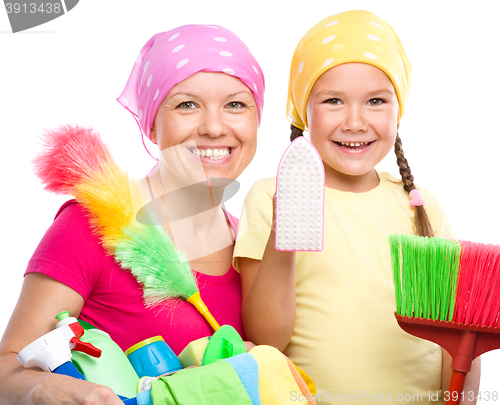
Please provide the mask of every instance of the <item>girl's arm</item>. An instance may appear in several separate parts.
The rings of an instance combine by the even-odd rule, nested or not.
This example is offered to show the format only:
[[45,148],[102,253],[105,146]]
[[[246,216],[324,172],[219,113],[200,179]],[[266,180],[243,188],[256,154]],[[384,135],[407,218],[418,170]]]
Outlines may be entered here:
[[[464,384],[463,393],[463,399],[460,404],[467,405],[472,405],[476,404],[476,398],[479,392],[480,378],[480,373],[481,367],[480,358],[476,358],[472,363],[471,371],[468,373]],[[452,358],[446,350],[442,349],[442,365],[442,392],[444,397],[446,391],[448,390],[452,372],[451,366],[452,362]]]
[[[274,227],[271,227],[269,238],[261,261],[243,257],[239,257],[239,270],[241,274],[242,288],[242,317],[245,333],[248,339],[256,344],[264,344],[276,347],[282,352],[289,343],[293,332],[295,319],[295,252],[285,251],[276,251],[274,246],[275,236]],[[273,210],[273,224],[274,222],[274,208]]]
[[36,273],[31,273],[25,276],[19,299],[0,343],[0,396],[4,405],[25,405],[90,404],[123,405],[122,401],[109,388],[70,377],[54,374],[36,369],[25,369],[17,358],[17,354],[28,344],[54,329],[56,324],[55,315],[64,310],[70,311],[71,316],[78,317],[83,306],[84,301],[82,296],[67,286],[45,275]]

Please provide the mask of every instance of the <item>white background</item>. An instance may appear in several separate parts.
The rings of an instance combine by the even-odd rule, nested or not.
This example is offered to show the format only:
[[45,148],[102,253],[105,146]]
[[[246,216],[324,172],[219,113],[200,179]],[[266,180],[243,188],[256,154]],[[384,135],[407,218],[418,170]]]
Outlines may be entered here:
[[[0,5],[0,88],[1,212],[3,217],[1,230],[0,335],[4,331],[20,290],[25,267],[39,240],[65,197],[51,195],[43,190],[32,172],[30,162],[36,154],[39,136],[43,129],[66,123],[94,126],[109,145],[115,158],[135,176],[144,175],[154,163],[143,149],[135,120],[114,100],[121,92],[140,49],[153,34],[186,24],[195,23],[222,25],[236,33],[249,46],[264,70],[267,86],[264,113],[259,132],[257,153],[252,163],[240,178],[242,189],[226,206],[239,217],[244,195],[255,179],[274,175],[281,155],[288,144],[289,124],[285,117],[285,110],[289,65],[294,48],[301,37],[312,25],[329,15],[351,9],[368,9],[391,24],[401,39],[413,66],[412,89],[400,130],[405,152],[416,180],[434,192],[445,206],[460,239],[500,244],[499,224],[498,153],[500,148],[499,109],[500,79],[497,61],[500,53],[499,39],[499,3],[495,0],[477,2],[453,1],[410,1],[262,0],[232,1],[206,0],[176,1],[144,0],[138,1],[100,0],[81,0],[79,4],[65,16],[25,32],[11,34],[6,12]],[[482,391],[500,390],[499,350],[483,356]],[[378,168],[398,175],[395,156],[390,154]]]

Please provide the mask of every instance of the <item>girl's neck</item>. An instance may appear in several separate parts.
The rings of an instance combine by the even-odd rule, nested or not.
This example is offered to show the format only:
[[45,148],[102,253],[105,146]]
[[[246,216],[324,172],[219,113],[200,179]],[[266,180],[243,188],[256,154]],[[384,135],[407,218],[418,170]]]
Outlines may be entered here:
[[325,187],[347,192],[360,193],[369,191],[375,188],[379,185],[380,181],[375,169],[373,169],[366,173],[359,175],[350,175],[339,172],[324,163],[325,171]]

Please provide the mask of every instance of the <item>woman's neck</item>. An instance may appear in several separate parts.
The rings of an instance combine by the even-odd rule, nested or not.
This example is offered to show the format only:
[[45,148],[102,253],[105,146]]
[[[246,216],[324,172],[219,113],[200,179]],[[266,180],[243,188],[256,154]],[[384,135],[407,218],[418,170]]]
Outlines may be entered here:
[[339,172],[324,163],[325,171],[325,186],[336,190],[356,193],[360,193],[369,191],[375,188],[379,185],[380,181],[375,169],[373,169],[366,173],[359,175],[350,175]]
[[232,231],[220,206],[224,190],[213,190],[210,186],[209,182],[187,185],[160,163],[158,167],[141,181],[141,188],[148,204],[152,205],[158,219],[164,226],[178,249],[185,252],[189,261],[209,255],[233,244],[234,240]]

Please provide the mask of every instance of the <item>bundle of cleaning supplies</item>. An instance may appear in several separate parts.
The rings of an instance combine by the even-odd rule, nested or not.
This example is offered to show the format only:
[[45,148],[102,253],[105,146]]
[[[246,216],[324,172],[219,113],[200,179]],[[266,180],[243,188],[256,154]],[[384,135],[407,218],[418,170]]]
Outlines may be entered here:
[[315,404],[313,395],[291,362],[275,348],[268,346],[256,346],[247,354],[243,341],[234,328],[225,324],[211,337],[207,339],[209,343],[203,352],[202,367],[190,367],[182,369],[180,362],[161,337],[155,337],[134,345],[124,354],[105,332],[97,330],[87,323],[68,316],[69,312],[62,312],[55,317],[60,320],[55,330],[34,341],[20,352],[18,358],[26,368],[37,367],[43,370],[71,376],[110,387],[128,405],[176,405],[226,403],[246,405],[286,404],[292,401],[310,405]]

